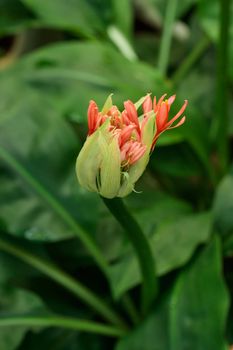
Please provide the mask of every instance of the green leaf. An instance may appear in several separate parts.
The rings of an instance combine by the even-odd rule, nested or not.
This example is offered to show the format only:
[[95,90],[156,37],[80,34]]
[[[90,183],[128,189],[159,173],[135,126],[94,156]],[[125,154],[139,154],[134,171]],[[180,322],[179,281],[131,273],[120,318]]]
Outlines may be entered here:
[[[136,191],[141,193],[133,193],[125,199],[128,208],[136,218],[146,235],[151,237],[157,229],[165,220],[169,222],[179,218],[192,212],[192,208],[188,203],[172,197],[149,186],[149,189],[140,179],[136,186]],[[130,251],[130,245],[127,241],[123,239],[124,235],[123,229],[121,227],[108,212],[104,206],[100,214],[102,220],[98,222],[97,231],[97,235],[98,239],[101,243],[101,248],[104,254],[109,261],[115,261],[122,257]],[[144,180],[146,176],[144,173]]]
[[[12,255],[0,250],[0,285],[7,289],[8,285],[12,288],[24,288],[29,289],[41,298],[51,311],[55,312],[57,314],[71,314],[78,317],[83,316],[86,311],[81,304],[77,307],[77,300],[69,294],[69,297],[64,297],[64,288],[58,286],[41,272],[34,267]],[[39,258],[44,262],[46,261],[52,264],[57,263],[57,254],[59,257],[59,263],[61,260],[65,264],[64,269],[72,274],[73,272],[78,270],[83,263],[83,255],[80,254],[81,247],[77,239],[66,240],[53,243],[50,242],[47,246],[43,243],[16,238],[11,235],[1,232],[0,235],[4,240],[8,242],[13,246],[17,246]],[[92,278],[92,287],[96,286],[96,282]]]
[[[1,286],[0,287],[0,318],[17,313],[21,313],[30,312],[33,310],[40,308],[41,309],[44,307],[38,297],[31,292],[14,288],[8,285]],[[13,327],[11,326],[2,328],[0,325],[0,338],[1,350],[14,350],[20,343],[28,330],[31,329],[31,326],[17,326]]]
[[[202,113],[196,107],[197,103],[200,103],[200,100],[195,100],[193,96],[193,88],[184,84],[184,85],[180,92],[179,96],[183,96],[189,102],[184,114],[186,118],[184,125],[174,130],[169,130],[160,136],[158,142],[158,146],[168,146],[161,148],[157,151],[156,148],[152,157],[153,167],[163,173],[175,176],[184,177],[190,176],[203,175],[203,168],[211,180],[213,175],[212,165],[210,161],[210,142],[207,136],[209,132],[209,126]],[[180,97],[175,103],[174,109],[172,105],[170,113],[170,118],[172,118],[182,106],[183,102]],[[157,159],[157,152],[158,152],[159,161]],[[177,144],[182,142],[182,144],[178,145]],[[177,145],[174,147],[174,143]],[[203,97],[202,95],[201,102]]]
[[[29,108],[27,99],[32,93],[36,103],[35,110],[43,113],[43,104],[39,102],[45,99],[47,104],[49,103],[51,109],[56,113],[77,122],[86,124],[87,120],[86,116],[89,100],[94,99],[98,104],[101,107],[110,93],[114,93],[113,99],[114,103],[119,106],[119,109],[123,108],[123,101],[130,98],[134,103],[147,92],[152,92],[159,95],[166,90],[166,86],[159,72],[154,68],[139,62],[130,62],[115,50],[112,46],[95,42],[90,43],[74,42],[56,44],[39,50],[25,57],[11,68],[0,74],[1,83],[0,90],[1,95],[4,102],[0,107],[1,115],[0,119],[5,118],[10,112],[16,108]],[[127,76],[127,84],[124,82]]]
[[224,338],[224,331],[229,303],[228,295],[222,274],[220,247],[218,239],[214,238],[212,242],[206,247],[202,248],[194,257],[188,266],[181,271],[176,280],[174,288],[170,289],[169,294],[163,291],[158,304],[151,310],[151,314],[135,329],[125,337],[119,341],[116,350],[126,350],[130,349],[137,350],[204,350],[227,350],[226,341]]
[[18,0],[1,0],[0,5],[0,35],[15,32],[32,24],[34,20],[32,15],[30,11]]
[[[86,122],[87,107],[90,99],[95,99],[101,110],[101,107],[110,93],[114,93],[113,100],[114,104],[118,105],[119,109],[123,108],[123,100],[130,99],[136,101],[147,92],[153,91],[155,94],[159,94],[166,89],[165,84],[159,72],[154,68],[139,62],[130,62],[109,45],[96,42],[92,43],[70,42],[72,43],[62,43],[41,49],[24,59],[15,69],[15,74],[19,77],[19,73],[16,68],[21,71],[21,79],[47,98],[51,103],[55,110],[79,122]],[[127,77],[127,84],[124,82]]]
[[[208,174],[211,180],[213,176],[213,170],[211,166],[210,159],[210,144],[209,139],[205,136],[208,135],[209,127],[207,122],[203,120],[203,115],[200,115],[199,111],[195,107],[193,103],[192,105],[188,106],[187,112],[188,118],[183,127],[181,127],[179,132],[190,145],[200,161],[207,174]],[[188,99],[188,95],[187,96]]]
[[228,235],[233,234],[233,214],[232,216],[233,210],[233,175],[226,175],[220,183],[217,189],[215,196],[213,205],[214,219],[216,227],[222,235]]
[[[199,16],[200,22],[203,28],[211,39],[216,43],[217,42],[219,37],[220,23],[220,2],[217,0],[201,0],[203,1],[199,1]],[[232,63],[233,57],[233,4],[231,1],[230,22],[230,33],[229,38],[230,54],[229,63],[229,71],[231,79],[233,79],[233,69],[232,64],[230,64],[231,61]]]
[[115,24],[122,32],[126,37],[130,39],[132,38],[133,30],[133,10],[132,6],[133,6],[132,2],[129,0],[113,0],[113,9]]
[[20,101],[16,101],[14,107],[7,109],[8,103],[6,99],[3,117],[0,121],[1,125],[0,132],[0,165],[1,169],[0,206],[0,216],[10,232],[23,236],[29,239],[53,241],[77,235],[83,231],[78,222],[90,229],[94,223],[85,212],[85,206],[94,204],[92,219],[95,219],[95,198],[83,193],[79,187],[75,175],[74,166],[79,144],[70,128],[56,113],[46,100],[40,99],[30,89],[22,85],[20,89],[24,89],[24,98]]
[[157,260],[157,268],[160,275],[162,275],[172,270],[185,264],[190,258],[198,245],[207,241],[210,237],[212,225],[212,214],[203,212],[199,214],[194,214],[177,220],[171,223],[162,225],[155,235],[152,239],[151,243],[154,248],[155,256]]
[[136,328],[127,336],[120,340],[117,345],[115,350],[165,350],[170,350],[169,343],[168,331],[169,323],[169,302],[170,296],[166,294],[160,302],[156,307],[154,307],[150,315]]
[[[166,224],[161,224],[154,234],[150,239],[150,243],[153,251],[156,264],[156,271],[159,276],[163,275],[175,269],[184,265],[191,257],[198,245],[205,242],[209,239],[211,231],[212,218],[209,213],[203,213],[201,214],[194,214],[178,219],[172,220]],[[128,254],[119,261],[111,266],[110,271],[111,285],[114,296],[118,298],[125,292],[136,285],[140,282],[140,274],[136,260],[132,254]]]
[[37,350],[45,349],[62,350],[73,350],[79,336],[79,334],[71,330],[55,328],[50,328],[46,329],[38,330],[33,330],[27,333],[22,342],[17,350],[32,350],[30,349]]
[[68,4],[66,0],[56,0],[55,2],[52,0],[43,1],[37,0],[19,0],[26,6],[37,14],[39,18],[43,20],[44,24],[51,26],[75,31],[76,32],[80,32],[88,36],[92,35],[102,29],[102,24],[97,14],[88,1],[82,0],[77,1],[75,0],[70,0]]
[[40,331],[36,330],[27,334],[24,340],[20,345],[20,347],[16,350],[39,350],[43,349],[50,350],[75,350],[79,349],[92,350],[107,350],[110,342],[107,337],[100,337],[99,335],[91,334],[83,332],[79,332],[70,330],[54,328],[49,328]]
[[229,303],[228,295],[222,274],[221,257],[221,249],[219,240],[216,237],[210,244],[197,255],[195,259],[180,275],[176,283],[174,291],[171,300],[170,329],[171,350],[192,350],[224,350],[226,343],[224,336],[226,319]]
[[[184,140],[181,139],[181,134],[177,134],[178,138],[178,144],[171,144],[175,140],[176,134],[171,132],[165,133],[160,138],[156,147],[163,145],[163,146],[158,149],[155,149],[155,152],[152,156],[150,165],[156,173],[160,174],[167,176],[179,177],[183,179],[193,176],[194,177],[200,175],[202,172],[200,168],[200,163],[198,159],[194,153],[191,147],[185,143],[179,143]],[[167,141],[168,141],[164,147],[163,143]],[[178,183],[173,184],[177,187]]]

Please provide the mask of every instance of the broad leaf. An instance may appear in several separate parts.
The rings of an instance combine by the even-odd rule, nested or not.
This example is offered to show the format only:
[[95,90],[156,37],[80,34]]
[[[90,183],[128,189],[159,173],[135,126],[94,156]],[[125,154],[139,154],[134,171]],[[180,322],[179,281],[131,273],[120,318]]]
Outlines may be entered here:
[[233,176],[231,175],[226,175],[220,183],[217,189],[213,205],[214,218],[215,224],[220,233],[225,235],[228,234],[233,234],[233,214],[232,216],[233,210]]
[[203,350],[225,350],[226,341],[224,339],[225,325],[229,302],[228,295],[222,274],[221,257],[221,249],[219,240],[216,237],[210,244],[197,255],[195,259],[183,272],[178,279],[172,296],[171,303],[172,306],[170,316],[170,350]]
[[[82,229],[77,221],[88,228],[94,227],[93,222],[86,211],[86,204],[90,208],[91,202],[95,206],[95,199],[87,194],[83,194],[77,183],[74,170],[75,158],[80,147],[71,129],[56,113],[48,102],[44,99],[39,99],[37,95],[22,85],[25,93],[24,99],[15,104],[13,109],[7,109],[7,100],[5,112],[1,121],[0,136],[0,164],[1,170],[0,205],[1,209],[0,216],[10,232],[32,239],[41,240],[56,240],[82,234]],[[95,213],[93,206],[92,218],[94,221]]]
[[[191,206],[186,202],[177,199],[164,193],[147,186],[140,181],[136,185],[136,189],[140,193],[133,193],[125,199],[127,206],[136,218],[145,233],[148,237],[152,237],[154,233],[157,229],[165,220],[169,222],[188,214],[192,212]],[[98,224],[97,230],[97,234],[101,243],[102,250],[109,261],[121,259],[129,252],[132,252],[130,243],[126,239],[122,228],[105,207],[103,207],[100,214],[102,219]]]
[[[216,43],[217,42],[219,37],[220,23],[220,2],[217,0],[203,0],[199,2],[199,16],[201,24],[203,28],[211,39]],[[233,71],[232,64],[230,64],[231,61],[232,63],[233,55],[233,4],[231,1],[231,8],[229,16],[230,16],[230,32],[229,43],[230,49],[229,66],[229,72],[232,80],[233,76]]]
[[120,109],[123,108],[123,101],[127,99],[132,99],[134,103],[147,92],[153,91],[153,93],[159,94],[167,88],[158,70],[145,64],[137,62],[130,62],[109,45],[98,43],[73,43],[63,43],[42,49],[27,57],[18,67],[23,72],[23,80],[30,84],[41,93],[46,95],[50,100],[56,110],[62,110],[63,114],[67,116],[71,116],[74,120],[86,122],[87,107],[90,99],[93,99],[99,104],[100,110],[109,93],[114,93],[113,98],[113,103],[118,105]]
[[133,30],[133,10],[132,6],[133,6],[132,2],[129,0],[113,0],[112,2],[114,17],[114,21],[117,26],[124,34],[124,35],[130,39],[132,38]]
[[127,350],[131,349],[138,350],[144,349],[151,350],[227,350],[226,341],[224,338],[224,331],[229,302],[225,284],[222,277],[221,265],[220,246],[219,241],[215,238],[208,246],[199,251],[191,262],[179,275],[175,283],[175,286],[167,296],[163,291],[162,301],[159,298],[159,304],[151,310],[151,313],[146,320],[118,343],[116,350]]
[[[37,296],[30,292],[23,290],[13,288],[8,285],[2,286],[1,284],[0,289],[0,321],[3,317],[5,318],[14,314],[23,314],[27,312],[30,312],[36,309],[43,309],[43,305]],[[26,332],[32,327],[26,326],[15,326],[1,327],[0,325],[0,340],[1,350],[15,350],[22,340]]]
[[88,36],[92,35],[96,31],[100,31],[102,26],[101,22],[97,14],[89,3],[89,2],[82,0],[77,1],[75,0],[70,0],[68,4],[66,0],[56,0],[55,2],[52,0],[43,1],[37,0],[19,0],[24,4],[42,19],[44,23],[51,26],[58,27],[83,33]]
[[170,350],[169,344],[170,344],[168,335],[169,325],[169,309],[170,295],[165,295],[157,306],[153,308],[150,315],[135,329],[127,336],[118,342],[118,343],[115,349],[116,350]]
[[[201,214],[197,214],[170,221],[168,224],[163,224],[156,230],[155,234],[151,237],[150,242],[154,255],[156,266],[157,274],[161,276],[168,272],[184,265],[191,257],[198,245],[205,242],[209,239],[211,231],[211,216],[208,212]],[[125,292],[139,283],[141,279],[139,270],[136,258],[132,255],[128,254],[119,261],[111,266],[111,272],[110,277],[111,279],[113,293],[117,299]]]
[[0,35],[2,35],[15,32],[20,30],[32,24],[35,20],[33,17],[32,13],[18,0],[1,0],[0,5]]

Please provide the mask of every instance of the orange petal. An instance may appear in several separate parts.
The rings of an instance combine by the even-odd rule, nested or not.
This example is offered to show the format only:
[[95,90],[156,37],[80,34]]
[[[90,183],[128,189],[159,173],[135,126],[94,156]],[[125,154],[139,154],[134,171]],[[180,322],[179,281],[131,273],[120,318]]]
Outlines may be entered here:
[[164,102],[163,101],[159,109],[156,117],[157,131],[158,132],[160,132],[165,128],[167,120],[168,120],[168,103]]
[[166,127],[170,127],[174,122],[176,120],[180,117],[186,108],[188,103],[188,102],[186,99],[183,105],[179,111],[166,125]]
[[157,107],[158,108],[162,103],[167,94],[165,94],[161,96],[158,102]]
[[119,141],[120,145],[126,144],[124,143],[127,141],[128,141],[132,133],[132,131],[137,127],[134,125],[127,125],[129,126],[125,126],[123,130],[122,130],[120,134]]
[[131,122],[133,122],[138,128],[139,126],[139,122],[136,108],[132,101],[128,100],[129,101],[124,102],[125,109],[127,113],[127,115]]
[[95,131],[98,119],[98,107],[95,101],[91,100],[89,104],[88,111],[88,125],[89,131],[88,135],[90,135]]
[[147,95],[146,99],[145,100],[142,105],[143,110],[144,114],[145,114],[151,111],[152,109],[152,100],[150,95]]
[[176,96],[176,95],[175,94],[173,95],[168,98],[168,103],[170,107],[171,105],[175,100]]
[[176,125],[168,127],[167,129],[173,129],[178,127],[182,125],[182,123],[183,125],[186,119],[186,118],[184,115],[181,119]]
[[132,146],[130,151],[130,155],[129,164],[131,164],[131,165],[141,158],[144,154],[146,150],[146,146],[135,142]]

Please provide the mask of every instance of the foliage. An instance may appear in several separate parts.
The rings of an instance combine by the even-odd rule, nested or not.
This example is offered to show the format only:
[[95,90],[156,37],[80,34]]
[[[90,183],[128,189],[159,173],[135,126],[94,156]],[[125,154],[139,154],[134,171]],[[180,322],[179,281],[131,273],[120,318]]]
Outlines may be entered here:
[[[180,1],[142,0],[2,0],[0,4],[0,287],[0,350],[28,350],[35,349],[72,350],[76,349],[95,350],[227,350],[233,342],[232,317],[233,277],[232,273],[233,235],[233,168],[231,147],[233,138],[233,105],[230,94],[233,76],[232,64],[233,56],[233,3],[228,0],[184,0]],[[176,111],[185,98],[189,100],[186,123],[181,127],[162,135],[156,146],[146,172],[136,186],[137,192],[123,200],[143,230],[152,251],[158,284],[158,290],[150,310],[142,315],[140,308],[140,290],[142,279],[135,252],[123,229],[109,212],[96,194],[85,191],[77,182],[74,168],[77,155],[85,139],[87,129],[86,112],[90,98],[102,105],[109,94],[114,92],[114,100],[120,107],[127,98],[135,101],[149,92],[159,97],[164,94],[178,94],[171,113]],[[229,4],[230,23],[225,42],[219,34],[227,20],[226,8]]]

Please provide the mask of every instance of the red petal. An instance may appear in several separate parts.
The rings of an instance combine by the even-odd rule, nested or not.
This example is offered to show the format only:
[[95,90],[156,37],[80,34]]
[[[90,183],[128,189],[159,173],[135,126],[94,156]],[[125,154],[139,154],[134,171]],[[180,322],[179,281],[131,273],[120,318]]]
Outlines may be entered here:
[[176,128],[180,126],[185,122],[186,118],[184,115],[181,119],[176,125],[168,127],[168,129],[172,129]]
[[168,108],[169,108],[167,103],[163,101],[158,111],[156,118],[157,129],[157,133],[162,131],[165,128],[167,120],[168,120]]
[[153,109],[155,112],[157,107],[156,100],[156,96],[154,96],[153,103]]
[[165,94],[161,96],[158,102],[157,107],[158,108],[162,103],[167,94]]
[[174,122],[176,120],[180,117],[186,108],[188,103],[188,102],[186,99],[185,101],[179,112],[166,124],[166,128],[172,125]]
[[119,139],[120,146],[121,146],[127,142],[132,134],[132,131],[137,127],[134,125],[129,125],[125,127],[123,127],[125,128],[121,131]]
[[152,109],[152,100],[150,96],[151,95],[148,95],[142,105],[143,110],[144,114],[145,114],[151,111]]
[[130,125],[131,122],[129,118],[128,117],[127,112],[124,110],[122,113],[122,119],[124,124],[126,125]]
[[173,102],[175,101],[176,95],[175,94],[170,97],[168,99],[169,110],[170,112],[170,108]]
[[176,96],[176,95],[175,94],[173,95],[172,96],[168,98],[168,103],[170,107],[171,105],[175,100]]
[[130,152],[130,157],[129,162],[131,165],[141,158],[144,154],[146,150],[146,146],[135,142],[132,146]]
[[91,100],[89,104],[88,111],[88,124],[89,132],[88,134],[90,135],[95,131],[98,119],[98,107],[95,101]]
[[149,119],[149,116],[145,116],[147,117],[144,117],[141,123],[141,137],[143,134],[144,128]]
[[128,117],[131,121],[132,122],[138,127],[139,127],[139,124],[137,112],[136,108],[132,101],[128,100],[129,101],[124,102],[125,109],[127,112]]

